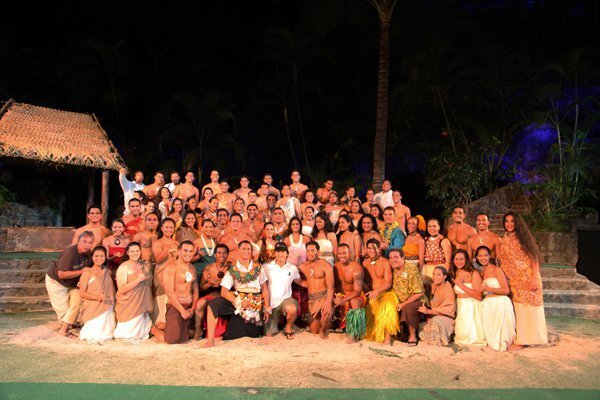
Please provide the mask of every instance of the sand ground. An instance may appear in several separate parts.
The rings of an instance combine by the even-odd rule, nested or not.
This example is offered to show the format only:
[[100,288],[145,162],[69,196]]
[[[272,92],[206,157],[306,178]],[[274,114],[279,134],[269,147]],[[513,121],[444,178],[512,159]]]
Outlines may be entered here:
[[545,347],[527,348],[518,352],[497,352],[488,348],[466,347],[435,347],[422,345],[412,348],[396,341],[391,347],[365,341],[349,345],[342,334],[331,334],[326,341],[301,330],[294,340],[286,340],[281,334],[271,338],[252,339],[246,338],[228,342],[220,342],[215,348],[202,348],[203,341],[194,341],[181,345],[157,344],[150,340],[139,344],[117,341],[90,345],[77,339],[60,338],[54,331],[59,327],[52,313],[0,314],[0,380],[24,382],[83,382],[137,384],[308,388],[312,387],[379,388],[489,388],[536,387],[600,389],[600,382],[597,378],[600,371],[600,321],[560,318],[549,318],[548,325],[551,344]]

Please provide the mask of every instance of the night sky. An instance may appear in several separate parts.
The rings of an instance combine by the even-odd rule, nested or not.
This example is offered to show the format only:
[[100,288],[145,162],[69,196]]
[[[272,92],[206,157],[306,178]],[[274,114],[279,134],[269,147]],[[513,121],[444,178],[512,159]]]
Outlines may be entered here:
[[[143,169],[149,182],[155,169],[202,171],[204,183],[213,167],[235,184],[242,173],[252,175],[255,185],[264,172],[272,172],[277,182],[288,182],[290,169],[298,167],[307,181],[319,186],[325,177],[333,177],[339,190],[351,184],[363,191],[371,181],[375,116],[379,30],[379,20],[375,9],[366,1],[181,1],[169,2],[124,0],[59,4],[13,3],[0,14],[0,100],[14,99],[19,102],[96,114],[132,170]],[[554,72],[549,72],[548,65],[567,65],[574,52],[579,52],[578,84],[586,96],[598,97],[600,5],[597,1],[498,1],[400,1],[393,15],[391,38],[387,175],[403,192],[406,203],[421,212],[436,213],[440,208],[425,196],[426,160],[449,146],[442,104],[446,107],[451,123],[465,132],[465,146],[480,141],[481,134],[501,138],[506,126],[523,126],[512,131],[510,156],[517,161],[527,152],[527,125],[539,121],[547,107],[542,89],[562,82],[567,90],[570,86]],[[86,171],[76,168],[39,169],[35,165],[2,160],[0,183],[15,191],[22,203],[54,205],[59,192],[67,197],[66,223],[82,223]],[[111,204],[120,204],[117,179],[112,179]],[[543,153],[528,163],[543,163]]]

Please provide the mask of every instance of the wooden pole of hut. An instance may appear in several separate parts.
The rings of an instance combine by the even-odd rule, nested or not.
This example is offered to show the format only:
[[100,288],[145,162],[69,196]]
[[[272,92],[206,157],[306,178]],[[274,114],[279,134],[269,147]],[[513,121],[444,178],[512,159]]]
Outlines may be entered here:
[[108,213],[109,201],[109,186],[110,170],[102,170],[102,179],[101,202],[101,208],[103,215],[102,220],[102,224],[106,227]]

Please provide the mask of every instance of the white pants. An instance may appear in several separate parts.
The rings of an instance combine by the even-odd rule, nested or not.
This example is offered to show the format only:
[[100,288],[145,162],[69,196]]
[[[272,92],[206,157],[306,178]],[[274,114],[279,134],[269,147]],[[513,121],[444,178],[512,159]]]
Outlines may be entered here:
[[47,275],[46,274],[45,279],[46,288],[52,307],[56,313],[59,321],[70,324],[74,324],[78,319],[81,302],[78,288],[69,288],[62,285],[58,282]]

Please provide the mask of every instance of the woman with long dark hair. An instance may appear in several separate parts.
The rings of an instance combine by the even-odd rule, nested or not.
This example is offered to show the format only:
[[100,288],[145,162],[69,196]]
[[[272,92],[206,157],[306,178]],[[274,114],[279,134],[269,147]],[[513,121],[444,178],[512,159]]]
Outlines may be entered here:
[[455,284],[454,289],[457,296],[457,314],[455,324],[455,343],[462,345],[466,345],[485,346],[486,344],[483,328],[482,315],[482,278],[478,271],[474,269],[470,259],[466,250],[459,249],[452,255],[450,275],[454,280]]
[[540,268],[540,253],[534,237],[524,221],[519,215],[513,212],[508,212],[503,216],[504,235],[501,239],[501,244],[498,256],[501,268],[507,276],[514,306],[516,322],[516,339],[510,350],[518,350],[527,345],[548,344],[546,323],[543,304],[542,283]]
[[332,225],[326,212],[319,212],[315,218],[315,224],[312,233],[312,239],[319,243],[319,257],[322,258],[333,266],[337,255],[337,238],[333,231]]
[[97,246],[92,251],[92,267],[84,269],[79,281],[79,292],[82,302],[80,312],[80,316],[84,323],[80,333],[80,340],[87,340],[89,344],[113,338],[115,326],[114,306],[115,304],[115,291],[112,278],[106,265],[107,259],[107,252],[105,248],[101,246]]

